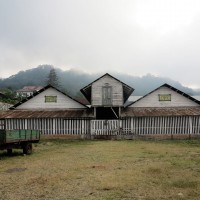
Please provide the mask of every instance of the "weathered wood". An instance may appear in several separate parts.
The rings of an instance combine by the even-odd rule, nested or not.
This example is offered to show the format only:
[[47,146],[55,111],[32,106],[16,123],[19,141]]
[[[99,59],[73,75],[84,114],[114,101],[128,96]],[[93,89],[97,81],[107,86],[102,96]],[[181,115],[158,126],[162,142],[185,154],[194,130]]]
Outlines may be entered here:
[[200,134],[200,127],[199,129],[200,123],[200,116],[192,116],[194,117],[186,116],[173,116],[169,117],[144,117],[126,118],[126,119],[122,121],[122,126],[124,134],[125,133],[129,133],[138,135],[142,135],[155,134],[153,135],[160,134]]
[[[108,101],[106,104],[105,100],[106,102],[105,97],[103,100],[104,95],[108,95],[109,97],[110,102],[109,105],[112,106],[123,106],[123,88],[122,83],[111,77],[107,75],[106,75],[92,84],[92,100],[91,105],[94,106],[106,106],[108,105]],[[108,92],[111,92],[111,96],[109,96]],[[107,90],[107,94],[106,92]],[[110,89],[107,89],[108,88]]]
[[120,120],[91,120],[91,136],[96,135],[118,135],[120,132]]
[[52,135],[57,134],[73,134],[71,135],[78,134],[89,134],[90,132],[90,120],[88,119],[68,119],[58,118],[52,119],[46,118],[48,119],[42,118],[44,119],[6,119],[5,121],[6,125],[6,129],[11,130],[27,130],[25,129],[34,130],[38,130],[42,132],[42,134]]
[[14,105],[11,104],[0,102],[0,111],[10,110],[9,109],[10,107]]
[[189,134],[194,135],[200,135],[200,116],[162,116],[158,117],[134,117],[126,118],[118,120],[101,120],[79,119],[70,119],[56,118],[52,119],[48,118],[39,119],[10,119],[0,120],[2,130],[4,127],[4,121],[7,130],[38,130],[46,135],[91,135],[133,135],[137,136],[144,135],[166,135],[185,135]]
[[[77,109],[82,108],[86,108],[85,106],[81,104],[69,97],[65,95],[57,90],[53,88],[49,88],[37,95],[20,105],[15,108],[16,109],[66,109],[75,108]],[[57,97],[57,101],[55,102],[45,102],[45,96],[55,96]]]
[[[194,106],[198,106],[200,105],[193,101],[178,93],[167,87],[164,86],[160,88],[149,94],[143,98],[139,100],[130,106],[131,107],[185,107],[190,106],[188,107]],[[171,96],[171,101],[159,101],[159,95],[161,95],[162,94],[170,94]]]

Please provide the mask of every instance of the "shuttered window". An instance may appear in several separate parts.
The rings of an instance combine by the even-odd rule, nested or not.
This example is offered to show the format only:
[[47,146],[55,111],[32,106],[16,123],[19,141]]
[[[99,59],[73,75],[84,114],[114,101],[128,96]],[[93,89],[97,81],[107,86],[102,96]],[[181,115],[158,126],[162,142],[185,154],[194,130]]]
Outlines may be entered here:
[[158,97],[159,97],[159,101],[171,101],[171,94],[159,94]]
[[112,105],[112,87],[110,86],[104,86],[102,89],[102,104],[105,105]]
[[50,103],[55,102],[56,104],[57,100],[57,96],[45,96],[45,103],[49,103],[50,101]]

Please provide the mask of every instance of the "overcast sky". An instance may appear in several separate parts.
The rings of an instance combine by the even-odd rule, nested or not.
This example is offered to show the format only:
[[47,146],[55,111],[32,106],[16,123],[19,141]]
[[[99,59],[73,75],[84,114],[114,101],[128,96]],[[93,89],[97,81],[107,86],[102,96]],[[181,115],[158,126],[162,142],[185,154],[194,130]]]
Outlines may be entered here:
[[111,71],[121,72],[131,74],[136,76],[140,76],[150,73],[154,75],[171,78],[187,86],[200,88],[200,0],[0,0],[0,77],[8,77],[20,71],[36,67],[41,64],[50,64],[65,70],[72,68],[79,69],[91,73]]

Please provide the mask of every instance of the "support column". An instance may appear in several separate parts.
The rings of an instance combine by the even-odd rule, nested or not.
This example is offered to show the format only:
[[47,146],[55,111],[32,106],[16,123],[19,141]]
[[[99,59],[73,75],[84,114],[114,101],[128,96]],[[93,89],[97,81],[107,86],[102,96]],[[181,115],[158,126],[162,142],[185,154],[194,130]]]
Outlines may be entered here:
[[96,107],[94,107],[94,117],[96,120]]

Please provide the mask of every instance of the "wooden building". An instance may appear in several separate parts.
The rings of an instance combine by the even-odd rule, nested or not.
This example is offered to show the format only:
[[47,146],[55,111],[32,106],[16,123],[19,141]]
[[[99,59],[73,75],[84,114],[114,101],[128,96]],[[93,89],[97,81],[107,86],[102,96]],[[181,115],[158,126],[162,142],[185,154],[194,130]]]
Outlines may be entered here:
[[200,135],[200,102],[192,97],[181,91],[167,84],[164,84],[131,104],[124,109],[122,117],[123,121],[123,125],[124,133],[130,132],[136,135],[143,136],[159,136],[163,137],[165,136],[170,137],[190,135]]
[[124,138],[147,137],[175,138],[176,137],[196,137],[200,136],[200,102],[194,98],[179,90],[167,84],[163,85],[137,100],[131,104],[127,104],[127,100],[134,90],[133,88],[122,82],[109,74],[105,74],[80,90],[91,105],[88,106],[84,105],[61,91],[50,85],[43,88],[29,97],[16,104],[7,111],[0,113],[0,124],[5,124],[7,129],[30,129],[39,130],[46,135],[74,135],[86,138]]
[[43,88],[42,86],[24,86],[23,88],[16,91],[16,96],[18,97],[22,97],[22,98],[31,96],[36,92],[37,92]]
[[80,90],[90,103],[92,108],[94,109],[94,118],[97,119],[119,119],[121,115],[121,110],[124,106],[124,104],[127,100],[134,90],[133,88],[129,86],[107,73],[88,85],[82,89]]
[[52,86],[48,85],[32,95],[11,107],[9,111],[0,113],[1,124],[5,124],[6,129],[25,129],[40,130],[44,134],[63,134],[82,135],[86,136],[90,131],[90,120],[93,116],[92,112],[88,107],[84,105]]
[[14,105],[3,102],[0,101],[0,113],[1,111],[10,110],[8,109]]

